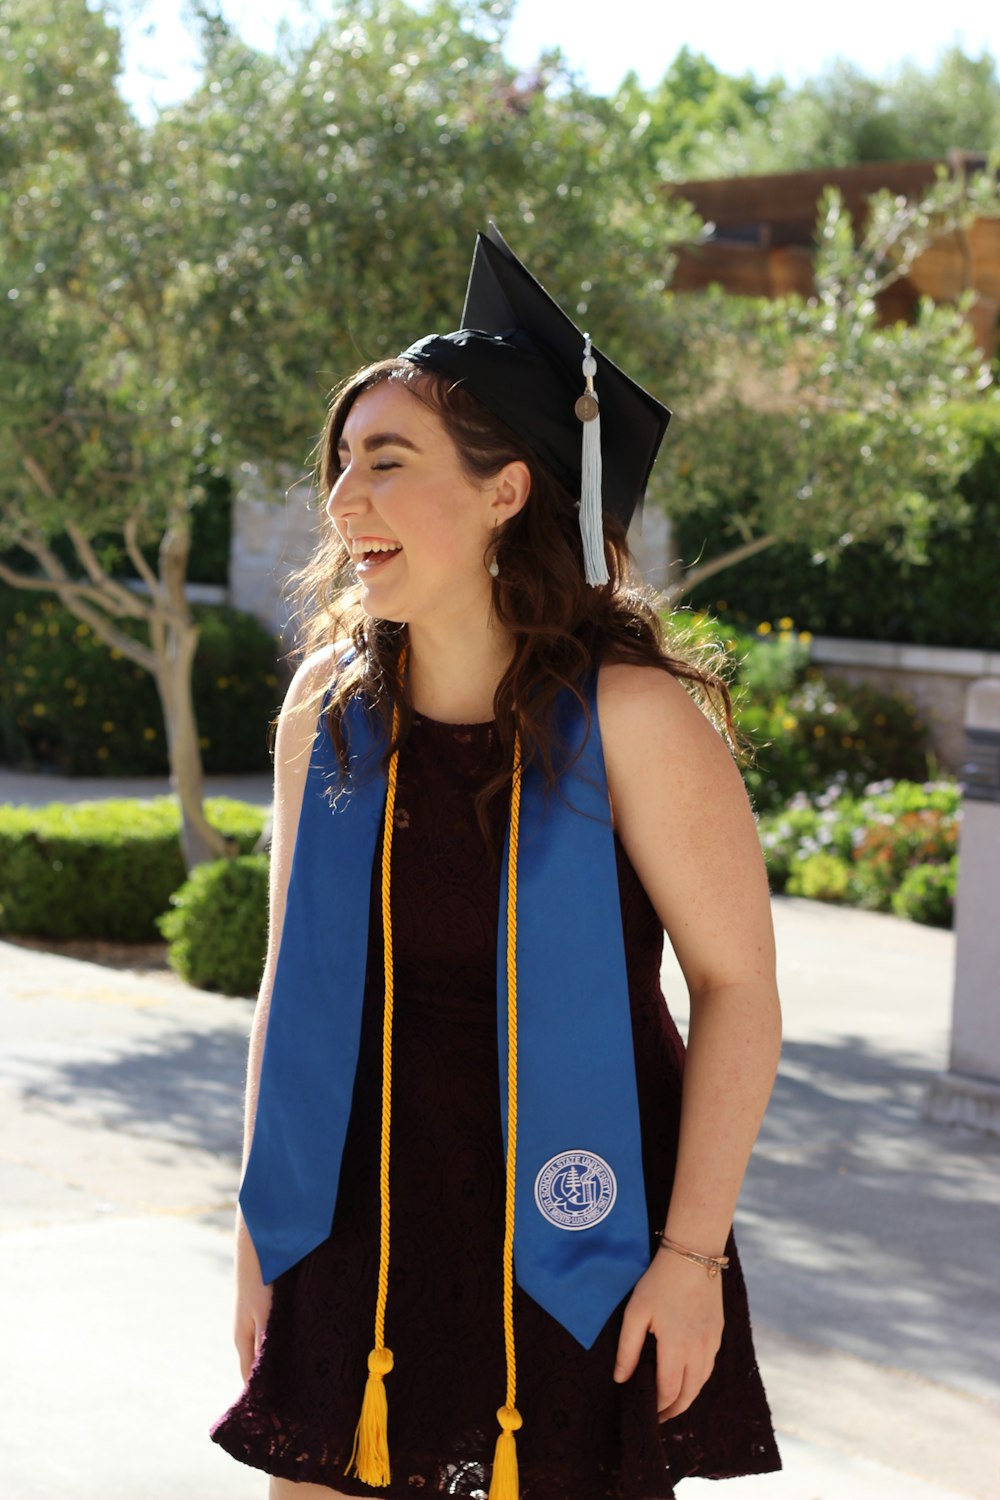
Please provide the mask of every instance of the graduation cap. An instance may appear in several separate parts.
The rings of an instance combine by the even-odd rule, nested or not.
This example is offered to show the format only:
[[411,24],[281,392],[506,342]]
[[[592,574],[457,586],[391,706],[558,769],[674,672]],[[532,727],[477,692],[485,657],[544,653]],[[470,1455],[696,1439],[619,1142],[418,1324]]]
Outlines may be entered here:
[[427,336],[404,351],[403,358],[461,383],[544,460],[571,494],[580,494],[580,512],[587,582],[600,585],[608,581],[603,542],[602,510],[615,514],[627,529],[641,500],[671,413],[595,348],[512,252],[493,223],[477,238],[460,330]]

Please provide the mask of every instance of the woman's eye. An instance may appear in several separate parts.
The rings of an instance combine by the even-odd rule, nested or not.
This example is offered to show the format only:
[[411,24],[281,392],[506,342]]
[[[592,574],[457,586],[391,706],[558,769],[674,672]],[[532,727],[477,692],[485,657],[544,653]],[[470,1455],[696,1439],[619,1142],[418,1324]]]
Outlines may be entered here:
[[373,470],[383,470],[393,469],[401,466],[397,462],[389,461],[383,461],[372,465]]

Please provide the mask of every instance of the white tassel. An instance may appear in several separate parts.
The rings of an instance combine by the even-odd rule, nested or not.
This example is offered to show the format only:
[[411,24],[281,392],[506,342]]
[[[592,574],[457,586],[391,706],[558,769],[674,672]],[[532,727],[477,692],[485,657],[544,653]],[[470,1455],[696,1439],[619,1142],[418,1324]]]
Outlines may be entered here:
[[586,582],[594,587],[608,584],[610,577],[606,562],[603,527],[601,431],[599,405],[593,382],[598,367],[591,353],[590,335],[585,335],[583,370],[586,381],[586,391],[576,404],[576,412],[583,425],[581,476],[580,526],[583,549]]

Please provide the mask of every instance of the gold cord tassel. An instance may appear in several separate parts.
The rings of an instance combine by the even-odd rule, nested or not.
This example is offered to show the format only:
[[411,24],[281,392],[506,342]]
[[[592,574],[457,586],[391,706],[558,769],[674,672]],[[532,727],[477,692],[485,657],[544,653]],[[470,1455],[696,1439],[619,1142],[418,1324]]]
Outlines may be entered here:
[[[391,1479],[388,1445],[388,1415],[384,1377],[393,1367],[393,1353],[384,1346],[384,1326],[388,1284],[390,1211],[389,1178],[392,1060],[392,1035],[394,984],[390,898],[391,850],[399,751],[395,749],[390,759],[383,833],[381,887],[384,947],[385,994],[383,1024],[383,1064],[380,1171],[380,1249],[374,1342],[374,1347],[368,1357],[368,1374],[360,1416],[346,1473],[354,1472],[361,1481],[375,1487],[386,1487]],[[399,724],[399,708],[394,706],[392,740],[395,745]],[[401,674],[406,654],[399,665]]]
[[388,1447],[388,1426],[387,1399],[383,1377],[393,1368],[393,1356],[389,1349],[383,1347],[373,1349],[368,1357],[369,1374],[367,1379],[360,1418],[356,1431],[350,1460],[346,1471],[349,1475],[353,1466],[358,1478],[369,1485],[383,1487],[388,1485],[391,1477]]
[[517,1004],[516,937],[517,863],[521,786],[521,756],[519,735],[515,734],[511,802],[508,868],[507,937],[508,1117],[505,1195],[505,1230],[503,1256],[503,1306],[507,1380],[505,1405],[496,1412],[501,1431],[497,1440],[488,1500],[518,1500],[519,1483],[515,1433],[522,1425],[522,1419],[516,1408],[516,1371],[513,1317],[513,1258],[517,1127]]

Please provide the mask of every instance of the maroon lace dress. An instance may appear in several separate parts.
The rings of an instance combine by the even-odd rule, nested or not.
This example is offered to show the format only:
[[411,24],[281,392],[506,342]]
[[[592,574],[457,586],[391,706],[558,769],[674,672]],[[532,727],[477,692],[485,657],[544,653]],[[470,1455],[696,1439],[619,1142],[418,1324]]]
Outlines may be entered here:
[[[237,1459],[279,1477],[329,1486],[347,1495],[446,1495],[485,1500],[505,1387],[501,1262],[504,1201],[495,1001],[499,867],[477,828],[473,795],[501,763],[493,725],[449,726],[418,718],[400,756],[393,850],[395,993],[391,1151],[391,1247],[385,1340],[396,1361],[386,1380],[392,1483],[380,1491],[346,1475],[373,1339],[379,1232],[378,1152],[381,1079],[382,937],[376,861],[360,1054],[338,1198],[329,1238],[276,1280],[270,1320],[246,1389],[212,1428],[212,1437]],[[587,1351],[527,1295],[515,1287],[517,1405],[524,1423],[516,1438],[523,1500],[667,1500],[683,1476],[726,1477],[780,1468],[770,1417],[753,1351],[744,1284],[732,1242],[724,1280],[725,1333],[713,1373],[687,1413],[660,1425],[657,1418],[654,1339],[648,1336],[638,1370],[624,1386],[611,1380],[624,1302]],[[683,1047],[659,988],[662,927],[625,853],[616,845],[632,1011],[650,1229],[661,1227],[670,1193],[678,1129]],[[498,843],[506,813],[495,809]]]

